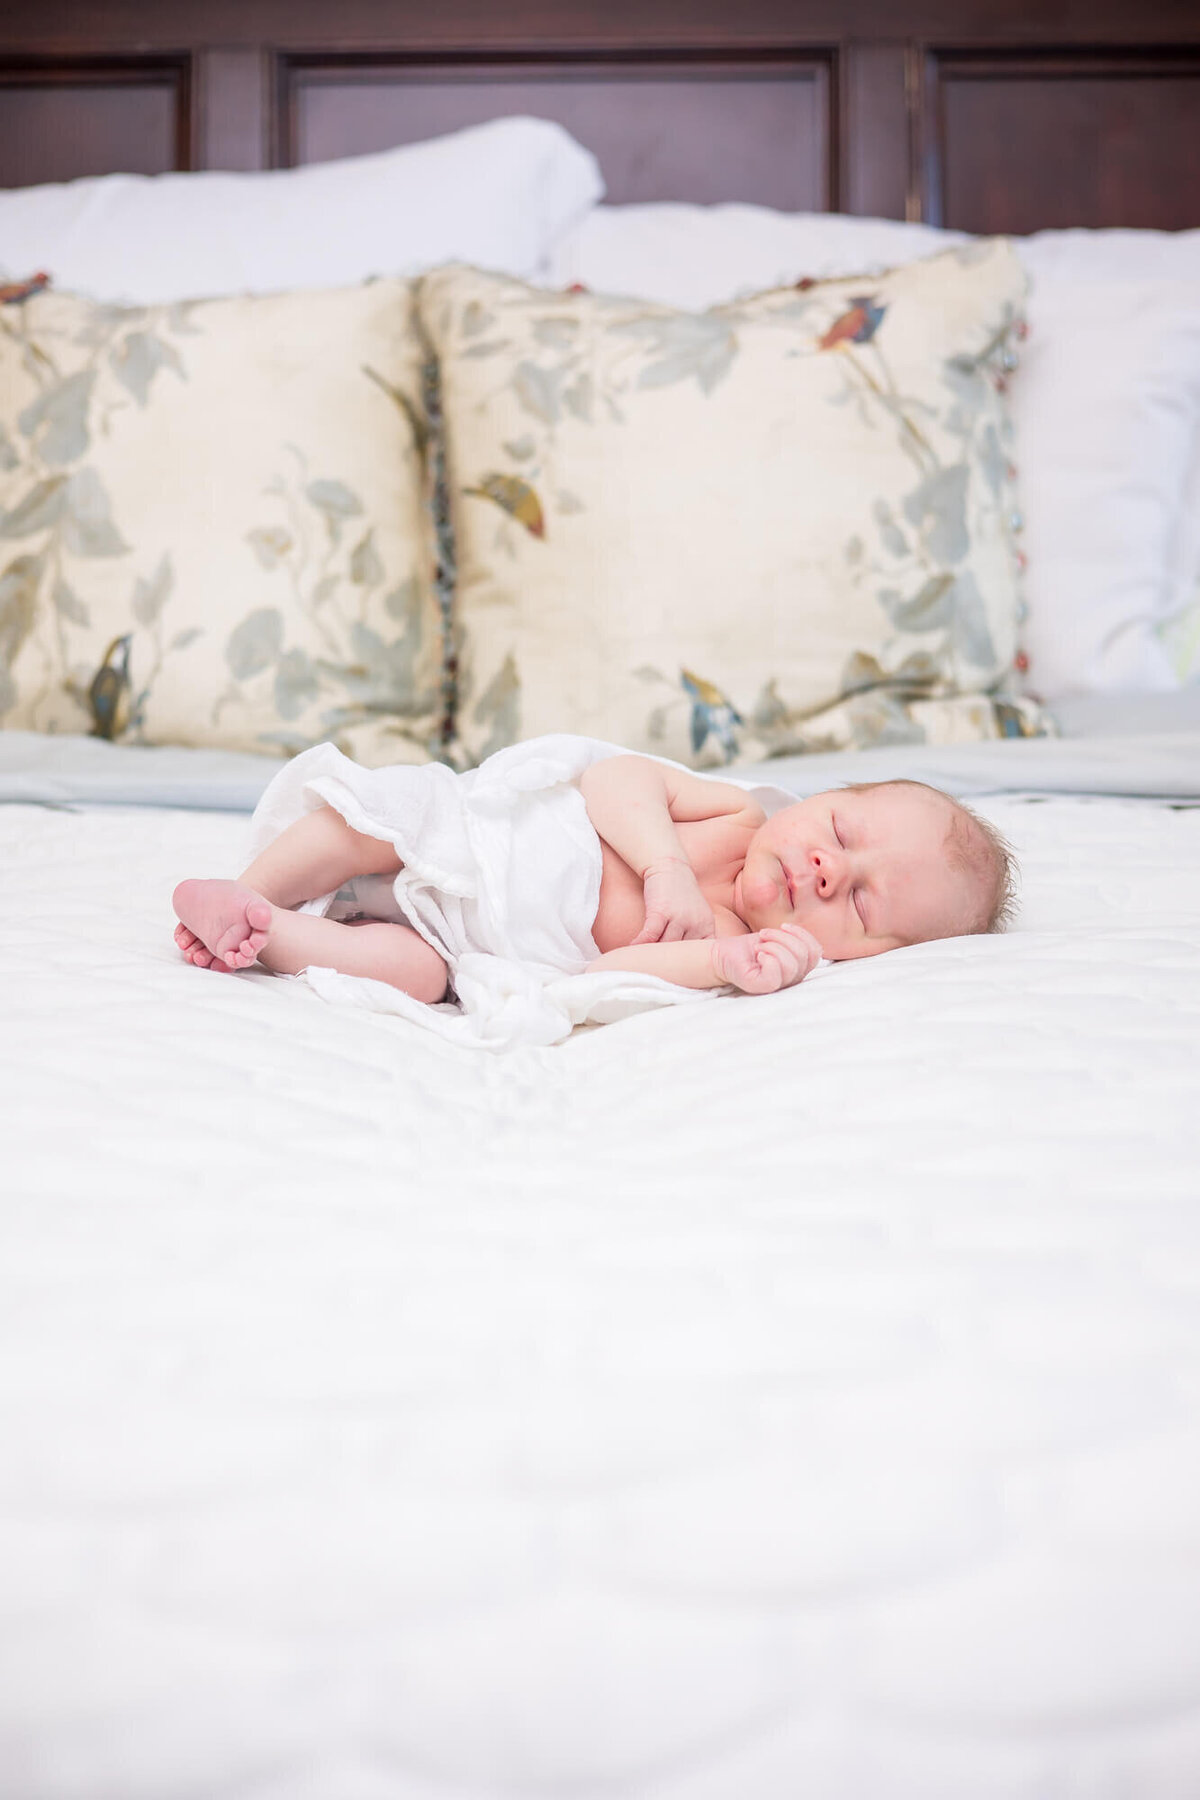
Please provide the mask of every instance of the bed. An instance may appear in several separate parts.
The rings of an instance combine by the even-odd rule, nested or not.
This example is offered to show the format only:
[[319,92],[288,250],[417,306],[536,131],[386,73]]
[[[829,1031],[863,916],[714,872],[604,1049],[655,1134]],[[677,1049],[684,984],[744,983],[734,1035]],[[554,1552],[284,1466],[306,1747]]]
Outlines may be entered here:
[[[822,968],[786,994],[656,1010],[499,1055],[459,1048],[396,1017],[327,1004],[301,981],[200,975],[175,954],[167,897],[182,875],[243,862],[250,814],[279,760],[229,749],[111,742],[80,732],[0,731],[0,1077],[5,1095],[0,1258],[0,1792],[31,1800],[497,1800],[620,1795],[645,1800],[1190,1800],[1200,1787],[1200,1199],[1194,1097],[1200,1054],[1200,686],[1132,677],[1051,703],[1052,734],[783,755],[735,769],[805,795],[844,781],[915,777],[957,792],[1012,840],[1024,872],[1016,927]],[[1169,0],[1038,22],[1004,8],[907,7],[903,33],[884,9],[745,8],[525,9],[504,22],[466,6],[433,23],[408,8],[273,6],[114,9],[85,29],[67,0],[0,21],[0,187],[88,174],[315,163],[526,110],[561,119],[600,157],[612,202],[711,201],[846,212],[965,232],[1195,227],[1197,23]],[[598,235],[563,247],[545,280],[585,279],[604,247]],[[1120,177],[1078,145],[1123,121],[1130,134]],[[1066,107],[1077,129],[1048,187],[1041,139]],[[985,153],[1018,116],[1029,126],[1001,180]],[[672,129],[648,132],[647,82]]]

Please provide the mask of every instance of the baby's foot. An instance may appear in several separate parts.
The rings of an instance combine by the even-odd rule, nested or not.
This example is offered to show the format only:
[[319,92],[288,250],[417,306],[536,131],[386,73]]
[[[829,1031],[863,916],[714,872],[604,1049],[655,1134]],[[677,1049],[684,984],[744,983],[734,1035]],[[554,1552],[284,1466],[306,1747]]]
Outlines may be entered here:
[[184,963],[195,963],[201,968],[207,968],[212,960],[212,950],[206,950],[195,932],[187,930],[187,925],[175,925],[175,940],[184,954]]
[[174,890],[173,905],[181,924],[174,935],[186,959],[199,966],[235,970],[252,964],[267,941],[272,915],[272,906],[257,893],[230,880],[185,880]]
[[199,967],[214,967],[219,970],[225,970],[225,964],[214,959],[212,954],[194,933],[181,923],[175,929],[174,938],[185,960]]

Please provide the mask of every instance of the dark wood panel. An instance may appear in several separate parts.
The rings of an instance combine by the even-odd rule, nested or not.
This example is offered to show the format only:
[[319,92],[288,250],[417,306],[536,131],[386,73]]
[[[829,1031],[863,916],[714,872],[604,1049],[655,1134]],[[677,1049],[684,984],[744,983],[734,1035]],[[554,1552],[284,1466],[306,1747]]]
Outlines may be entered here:
[[1071,226],[1175,229],[1200,226],[1200,52],[1178,49],[1157,55],[1095,52],[1032,56],[1017,53],[931,54],[927,61],[924,211],[930,221],[970,231],[1025,233],[1042,228]]
[[310,160],[415,140],[518,107],[556,117],[599,152],[613,199],[748,199],[789,209],[840,206],[859,213],[939,219],[981,230],[1023,230],[1051,224],[1199,225],[1200,0],[937,0],[508,0],[419,0],[21,0],[0,0],[0,183],[10,185],[125,169],[145,172],[193,166],[254,169],[276,161]]
[[847,212],[867,216],[903,219],[910,206],[910,127],[907,85],[908,71],[904,45],[886,44],[852,44],[843,58],[843,100],[839,138],[840,206]]
[[172,58],[0,60],[0,187],[59,181],[116,170],[149,175],[192,166],[190,58]]
[[269,144],[269,58],[254,49],[212,49],[198,52],[197,134],[202,167],[237,171],[257,170],[266,166]]
[[669,196],[694,202],[753,201],[780,208],[821,210],[837,205],[836,128],[836,53],[819,50],[722,61],[678,55],[605,59],[394,61],[384,58],[280,58],[276,154],[281,162],[317,161],[411,142],[506,114],[527,113],[557,121],[596,154],[603,168],[610,203],[629,203]]
[[504,6],[492,0],[396,0],[0,0],[0,41],[15,48],[222,47],[273,45],[295,49],[549,50],[574,47],[602,52],[629,48],[696,48],[820,42],[1051,44],[1200,43],[1200,7],[1190,0],[968,0],[509,0]]

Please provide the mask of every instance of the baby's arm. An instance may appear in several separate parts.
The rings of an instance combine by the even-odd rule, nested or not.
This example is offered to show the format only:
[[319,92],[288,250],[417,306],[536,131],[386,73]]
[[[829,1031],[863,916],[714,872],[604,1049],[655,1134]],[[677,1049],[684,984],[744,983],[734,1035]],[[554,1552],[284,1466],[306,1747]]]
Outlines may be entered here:
[[646,920],[633,945],[712,937],[714,928],[713,914],[690,866],[675,825],[739,813],[754,806],[746,792],[731,785],[703,779],[635,754],[607,758],[587,769],[579,782],[590,820],[599,835],[645,884]]
[[701,989],[732,985],[748,993],[769,993],[802,981],[821,960],[821,947],[811,933],[791,923],[757,932],[700,940],[634,945],[606,953],[588,964],[589,972],[608,969],[647,973],[678,985]]

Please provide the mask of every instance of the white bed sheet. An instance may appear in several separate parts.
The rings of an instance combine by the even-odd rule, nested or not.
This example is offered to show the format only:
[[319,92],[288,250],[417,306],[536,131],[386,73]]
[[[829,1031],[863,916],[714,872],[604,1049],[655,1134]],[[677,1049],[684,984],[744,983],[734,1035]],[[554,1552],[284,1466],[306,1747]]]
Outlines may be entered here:
[[167,896],[181,874],[238,864],[246,819],[154,807],[0,806],[0,1063],[5,1125],[0,1232],[0,1793],[36,1800],[874,1800],[1193,1800],[1200,1787],[1200,809],[1145,800],[1041,795],[979,802],[1021,849],[1025,914],[1011,936],[927,945],[832,970],[781,996],[652,1014],[500,1058],[455,1049],[400,1021],[332,1009],[298,983],[204,974],[175,959]]

